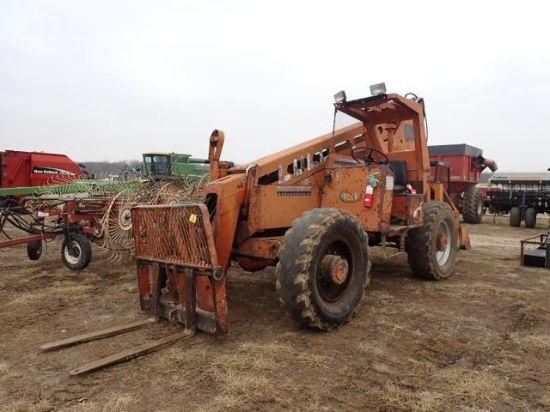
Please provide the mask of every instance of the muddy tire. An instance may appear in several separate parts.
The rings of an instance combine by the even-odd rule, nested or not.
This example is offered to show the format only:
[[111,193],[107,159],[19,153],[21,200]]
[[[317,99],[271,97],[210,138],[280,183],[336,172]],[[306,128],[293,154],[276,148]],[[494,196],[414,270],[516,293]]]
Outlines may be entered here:
[[27,243],[27,254],[29,259],[34,261],[39,260],[42,254],[42,241],[38,240],[39,241],[35,241]]
[[463,206],[462,213],[464,222],[472,224],[480,224],[482,220],[483,215],[484,203],[483,196],[481,192],[477,187],[473,186],[469,186],[464,193]]
[[525,227],[528,228],[535,228],[536,226],[536,213],[537,215],[535,208],[530,207],[529,209],[528,207],[525,213]]
[[279,261],[276,267],[277,282],[276,286],[280,302],[284,310],[303,327],[326,331],[330,331],[347,322],[358,308],[369,280],[368,238],[359,221],[349,213],[338,209],[322,208],[307,212],[293,222],[292,227],[285,233],[285,242],[279,252]]
[[409,230],[406,240],[406,249],[409,265],[416,277],[431,280],[440,280],[449,277],[452,273],[456,260],[456,256],[458,249],[458,232],[453,213],[449,205],[443,202],[429,202],[423,204],[424,222],[422,227]]
[[91,243],[88,238],[80,234],[72,234],[69,241],[65,239],[62,245],[61,254],[62,260],[66,267],[72,270],[81,270],[87,267],[91,261],[92,257],[92,252]]
[[521,223],[521,211],[519,207],[512,207],[510,211],[509,218],[511,228],[512,227],[520,227]]

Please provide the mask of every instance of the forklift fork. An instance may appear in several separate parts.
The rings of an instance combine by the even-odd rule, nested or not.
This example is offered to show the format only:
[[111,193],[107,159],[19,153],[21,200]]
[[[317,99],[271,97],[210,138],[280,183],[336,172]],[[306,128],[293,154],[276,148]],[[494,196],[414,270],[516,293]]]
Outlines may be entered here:
[[[78,367],[70,371],[70,375],[77,375],[138,357],[176,341],[192,337],[197,329],[212,333],[225,333],[227,329],[227,306],[225,284],[225,272],[218,264],[216,251],[214,245],[208,210],[203,203],[190,203],[175,205],[137,206],[132,209],[132,217],[136,249],[137,273],[140,302],[142,310],[152,315],[150,318],[42,345],[41,350],[47,351],[108,337],[131,331],[158,322],[162,317],[173,323],[180,323],[185,326],[182,331],[106,357]],[[161,228],[170,228],[170,233],[160,232]]]

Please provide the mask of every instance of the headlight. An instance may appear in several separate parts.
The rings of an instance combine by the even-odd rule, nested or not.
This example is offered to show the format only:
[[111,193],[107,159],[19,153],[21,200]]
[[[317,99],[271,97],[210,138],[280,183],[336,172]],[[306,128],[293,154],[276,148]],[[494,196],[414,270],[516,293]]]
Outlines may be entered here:
[[370,88],[371,95],[374,96],[384,94],[386,93],[386,88],[385,83],[378,83],[380,84],[371,85]]
[[340,91],[334,95],[335,102],[337,103],[341,103],[346,101],[346,95],[345,91]]

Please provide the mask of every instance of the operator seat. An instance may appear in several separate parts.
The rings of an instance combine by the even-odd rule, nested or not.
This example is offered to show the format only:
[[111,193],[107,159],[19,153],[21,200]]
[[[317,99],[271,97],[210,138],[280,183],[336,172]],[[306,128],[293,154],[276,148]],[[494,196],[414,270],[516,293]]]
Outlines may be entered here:
[[391,160],[387,163],[394,174],[394,186],[393,191],[397,193],[402,193],[407,190],[406,185],[407,182],[406,163],[404,160]]

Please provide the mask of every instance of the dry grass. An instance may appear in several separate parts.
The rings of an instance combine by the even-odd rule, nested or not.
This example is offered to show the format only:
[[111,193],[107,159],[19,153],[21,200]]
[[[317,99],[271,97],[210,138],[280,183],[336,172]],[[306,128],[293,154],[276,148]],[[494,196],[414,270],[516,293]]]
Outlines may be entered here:
[[56,408],[54,404],[50,400],[42,399],[38,401],[34,401],[31,399],[19,399],[14,401],[0,406],[0,411],[3,412],[53,412],[51,411],[61,412],[62,410]]
[[509,336],[514,343],[523,351],[530,351],[541,352],[541,354],[546,355],[550,354],[550,335],[545,333],[537,334],[526,335],[522,333],[511,333]]
[[484,371],[467,371],[456,369],[446,369],[433,372],[432,380],[428,382],[417,380],[412,383],[404,379],[397,381],[385,381],[379,387],[366,391],[365,394],[376,404],[383,404],[387,410],[433,412],[453,410],[454,411],[472,411],[495,410],[495,406],[503,401],[509,402],[507,383],[496,376]]
[[5,303],[6,306],[33,305],[38,305],[55,300],[78,301],[87,296],[90,291],[94,289],[92,286],[79,284],[68,286],[65,283],[61,288],[58,281],[51,286],[42,288],[38,291],[35,290],[14,295],[13,299]]
[[25,253],[20,247],[3,260],[0,294],[4,308],[0,313],[3,349],[0,365],[0,410],[49,412],[152,411],[166,412],[193,411],[209,412],[274,411],[374,411],[378,412],[445,411],[516,411],[545,412],[550,410],[549,381],[545,371],[550,368],[550,314],[546,297],[550,279],[547,269],[523,268],[514,260],[518,252],[515,238],[525,237],[514,229],[509,241],[486,233],[503,227],[472,228],[475,243],[479,244],[478,229],[487,243],[469,252],[460,252],[456,276],[441,282],[425,282],[412,278],[405,258],[400,256],[373,264],[373,281],[357,314],[347,325],[329,334],[312,333],[296,327],[278,308],[270,271],[248,274],[233,269],[230,285],[230,333],[220,338],[199,333],[193,338],[131,362],[75,379],[67,377],[67,371],[81,362],[141,343],[176,326],[156,325],[150,329],[57,352],[39,353],[37,347],[61,331],[84,333],[140,316],[133,265],[116,262],[107,264],[99,256],[82,274],[54,269],[61,265],[57,252],[47,260],[20,266]]

